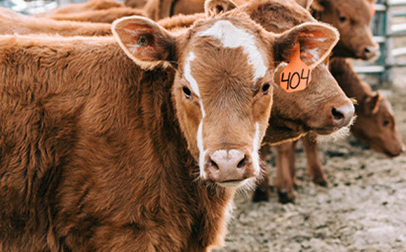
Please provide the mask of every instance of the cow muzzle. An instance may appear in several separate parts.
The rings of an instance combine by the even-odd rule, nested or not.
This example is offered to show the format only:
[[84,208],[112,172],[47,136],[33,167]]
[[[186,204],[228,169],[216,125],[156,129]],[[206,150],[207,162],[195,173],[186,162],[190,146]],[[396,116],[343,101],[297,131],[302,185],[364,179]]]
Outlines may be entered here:
[[259,167],[254,167],[253,162],[254,164],[251,154],[239,150],[233,149],[228,150],[217,150],[213,152],[206,155],[205,160],[204,170],[206,174],[207,179],[214,182],[223,187],[238,187],[242,186],[246,183],[248,179],[253,178],[257,175]]

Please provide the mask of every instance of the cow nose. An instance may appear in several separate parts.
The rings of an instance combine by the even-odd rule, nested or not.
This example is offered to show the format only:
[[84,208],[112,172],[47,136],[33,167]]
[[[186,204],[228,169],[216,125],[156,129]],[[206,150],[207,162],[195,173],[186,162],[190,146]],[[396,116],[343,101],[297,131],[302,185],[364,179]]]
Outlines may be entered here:
[[346,126],[350,123],[352,118],[354,115],[355,109],[354,111],[354,106],[351,104],[347,105],[346,105],[338,107],[334,107],[331,111],[333,119],[333,124],[337,127],[342,127]]
[[251,162],[250,156],[239,150],[232,149],[230,150],[218,150],[209,155],[209,162],[207,162],[205,169],[208,174],[208,177],[212,180],[219,183],[225,183],[241,181],[251,176],[247,171]]
[[374,46],[366,47],[364,49],[364,53],[365,59],[369,59],[376,58],[380,56],[380,49],[379,45]]

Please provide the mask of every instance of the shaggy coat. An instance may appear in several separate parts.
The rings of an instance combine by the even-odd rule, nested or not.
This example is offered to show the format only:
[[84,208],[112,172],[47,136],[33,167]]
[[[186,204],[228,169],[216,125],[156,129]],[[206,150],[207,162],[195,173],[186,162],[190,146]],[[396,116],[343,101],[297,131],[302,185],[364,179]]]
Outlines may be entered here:
[[[245,156],[238,168],[258,168],[257,150],[268,123],[272,101],[272,76],[276,61],[287,61],[292,41],[300,43],[305,48],[312,48],[315,39],[329,35],[332,39],[330,46],[324,47],[316,59],[307,57],[307,62],[312,68],[327,56],[336,40],[334,29],[318,24],[305,24],[279,36],[267,32],[243,15],[235,13],[199,22],[189,30],[174,36],[146,18],[126,18],[115,23],[113,30],[120,46],[113,37],[76,37],[72,38],[7,36],[0,37],[0,207],[0,251],[206,251],[223,244],[227,217],[236,186],[227,187],[219,186],[215,178],[210,176],[206,168],[210,168],[210,153],[217,149],[248,148],[252,156]],[[257,74],[257,68],[247,63],[247,56],[240,47],[232,48],[222,47],[220,41],[207,34],[217,23],[224,35],[229,31],[223,27],[244,29],[261,48],[267,68]],[[258,178],[260,171],[256,169],[254,174],[243,174],[241,180]],[[201,57],[206,54],[215,57],[216,61]],[[281,54],[273,53],[277,44]],[[224,180],[223,184],[240,182]],[[211,74],[216,71],[227,75]],[[191,72],[197,83],[192,82]],[[305,49],[304,54],[312,52]]]

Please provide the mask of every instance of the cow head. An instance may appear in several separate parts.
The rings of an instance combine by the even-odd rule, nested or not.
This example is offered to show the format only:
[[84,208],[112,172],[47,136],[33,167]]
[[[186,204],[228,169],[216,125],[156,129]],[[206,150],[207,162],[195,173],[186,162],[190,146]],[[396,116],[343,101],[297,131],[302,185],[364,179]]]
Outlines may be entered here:
[[357,119],[351,129],[351,131],[355,137],[359,139],[375,151],[382,153],[390,157],[395,157],[401,154],[404,150],[404,146],[397,131],[395,119],[391,105],[387,99],[381,96],[378,91],[375,95],[366,97],[360,104],[357,109]]
[[[291,93],[287,93],[280,87],[279,74],[286,66],[285,62],[278,66],[275,76],[274,101],[271,117],[271,122],[264,140],[265,143],[274,144],[293,138],[297,138],[311,130],[320,134],[328,134],[333,132],[340,128],[349,124],[354,114],[354,107],[350,99],[348,99],[331,74],[325,62],[315,66],[312,72],[312,78],[310,83],[306,89],[299,92]],[[307,7],[312,1],[302,1],[302,8],[293,0],[280,1],[274,0],[260,0],[253,1],[244,6],[239,7],[239,10],[250,15],[250,17],[268,31],[282,33],[301,23],[308,22],[317,22],[304,7]],[[336,33],[324,38],[325,44],[330,44],[337,39]],[[323,40],[319,35],[314,38]],[[312,49],[310,45],[307,49]]]
[[[234,187],[252,184],[261,172],[259,161],[258,150],[267,127],[272,104],[273,78],[276,61],[286,61],[296,42],[300,44],[307,64],[313,68],[321,61],[328,56],[337,39],[336,30],[321,24],[304,24],[279,35],[267,32],[254,22],[245,14],[231,12],[196,22],[192,27],[177,34],[170,33],[151,20],[139,17],[130,17],[117,20],[112,25],[113,34],[124,51],[134,62],[145,69],[169,66],[175,68],[176,74],[172,89],[173,102],[177,112],[177,118],[190,152],[200,166],[200,179],[212,181],[221,186]],[[332,41],[322,41],[316,38],[335,37]]]
[[378,44],[374,42],[370,28],[370,24],[372,15],[371,10],[372,0],[341,0],[337,1],[327,0],[315,0],[313,3],[313,9],[315,9],[315,14],[319,20],[330,24],[337,28],[340,34],[340,40],[334,49],[333,52],[335,56],[358,58],[368,60],[378,57],[380,53]]
[[374,150],[392,157],[400,155],[404,151],[404,146],[399,136],[396,126],[394,114],[391,105],[387,99],[380,95],[379,91],[374,94],[368,84],[360,80],[357,74],[353,71],[352,66],[349,60],[344,58],[332,58],[330,66],[330,70],[346,92],[353,96],[357,99],[356,111],[357,115],[357,119],[351,129],[354,136],[365,143]]

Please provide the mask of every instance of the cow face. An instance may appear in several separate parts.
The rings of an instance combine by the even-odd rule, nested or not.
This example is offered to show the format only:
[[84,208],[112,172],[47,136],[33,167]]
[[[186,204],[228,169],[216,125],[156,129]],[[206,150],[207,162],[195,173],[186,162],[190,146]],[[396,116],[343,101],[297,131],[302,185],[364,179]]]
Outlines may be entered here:
[[[347,98],[327,68],[326,64],[319,64],[313,69],[311,81],[306,89],[299,92],[291,93],[286,93],[280,86],[279,74],[286,67],[286,63],[278,66],[275,76],[274,101],[271,117],[272,122],[267,131],[264,141],[270,144],[275,144],[293,138],[297,138],[311,130],[320,134],[328,134],[350,123],[354,113],[354,108],[351,100]],[[268,31],[273,32],[282,33],[290,29],[296,25],[306,22],[317,22],[310,14],[307,10],[301,7],[294,1],[277,1],[263,0],[261,1],[253,1],[246,5],[239,7],[239,10],[250,15],[250,17]],[[313,1],[302,1],[301,3],[305,8]]]
[[372,34],[370,28],[370,23],[372,15],[371,10],[371,5],[373,1],[368,0],[341,0],[337,1],[323,0],[315,0],[313,4],[315,9],[319,10],[318,15],[318,20],[331,24],[338,29],[340,36],[340,40],[334,49],[333,52],[336,56],[358,58],[366,60],[377,58],[380,53],[378,44],[373,41]]
[[398,132],[396,128],[396,124],[393,111],[391,105],[388,100],[378,93],[373,96],[367,98],[360,104],[357,119],[351,130],[354,135],[374,150],[390,157],[394,157],[400,155],[404,150],[404,146],[401,140]]
[[264,30],[242,13],[229,13],[197,22],[194,26],[178,35],[171,34],[152,21],[141,17],[124,18],[114,22],[112,27],[113,33],[126,54],[144,69],[151,69],[162,66],[172,66],[177,70],[172,89],[173,100],[177,113],[177,119],[187,142],[189,150],[199,165],[201,179],[212,181],[221,186],[228,187],[238,187],[252,184],[261,172],[259,162],[258,150],[267,127],[272,104],[273,78],[276,61],[287,61],[295,43],[299,43],[302,49],[301,53],[306,64],[313,68],[328,56],[338,37],[335,30],[322,24],[304,24],[280,35],[275,35]]

